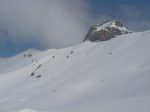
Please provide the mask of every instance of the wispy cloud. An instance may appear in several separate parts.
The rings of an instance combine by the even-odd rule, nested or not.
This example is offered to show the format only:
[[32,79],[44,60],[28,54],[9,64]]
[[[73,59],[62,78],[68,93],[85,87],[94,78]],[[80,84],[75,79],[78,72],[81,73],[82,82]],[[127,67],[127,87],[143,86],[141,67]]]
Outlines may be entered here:
[[4,31],[5,30],[10,36],[12,40],[16,43],[24,42],[33,40],[37,40],[45,47],[63,47],[75,44],[80,43],[86,31],[87,23],[89,16],[88,12],[89,10],[88,3],[83,0],[52,0],[1,0],[0,3],[0,29]]

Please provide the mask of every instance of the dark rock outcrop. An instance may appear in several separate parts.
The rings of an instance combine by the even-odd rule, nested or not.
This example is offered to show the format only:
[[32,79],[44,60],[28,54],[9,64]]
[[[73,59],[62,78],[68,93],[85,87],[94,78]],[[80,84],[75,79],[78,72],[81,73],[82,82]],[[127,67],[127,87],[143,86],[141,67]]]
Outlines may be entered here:
[[115,20],[113,21],[107,21],[100,25],[99,27],[95,25],[91,26],[88,33],[86,35],[83,41],[83,42],[88,40],[93,42],[96,41],[105,41],[115,37],[117,35],[127,34],[130,33],[127,29],[120,21]]

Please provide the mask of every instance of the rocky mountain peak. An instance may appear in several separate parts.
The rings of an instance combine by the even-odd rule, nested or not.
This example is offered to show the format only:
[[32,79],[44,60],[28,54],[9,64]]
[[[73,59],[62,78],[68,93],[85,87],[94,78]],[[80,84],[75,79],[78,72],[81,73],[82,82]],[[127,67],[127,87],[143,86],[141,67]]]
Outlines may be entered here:
[[123,23],[117,20],[108,20],[104,22],[104,23],[99,26],[94,25],[89,28],[89,30],[84,39],[83,42],[87,40],[92,41],[92,42],[95,41],[105,41],[110,39],[116,37],[116,35],[118,35],[127,34],[131,32],[122,24]]

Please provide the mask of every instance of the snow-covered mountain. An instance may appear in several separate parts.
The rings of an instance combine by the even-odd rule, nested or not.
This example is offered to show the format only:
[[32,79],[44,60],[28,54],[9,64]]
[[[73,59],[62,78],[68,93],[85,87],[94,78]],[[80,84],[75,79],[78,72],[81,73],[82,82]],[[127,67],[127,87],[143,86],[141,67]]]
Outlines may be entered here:
[[83,41],[88,41],[86,40],[93,41],[105,41],[115,37],[118,35],[121,35],[130,33],[132,32],[128,30],[120,21],[116,20],[108,20],[106,21],[102,24],[99,26],[94,25],[90,27],[90,28]]
[[107,41],[98,42],[94,42],[86,41],[82,44],[67,48],[59,49],[52,49],[43,51],[39,51],[32,49],[19,54],[13,57],[0,60],[0,112],[150,112],[150,49],[150,31],[144,31],[146,32],[131,33],[124,35],[118,35],[117,38],[113,38]]

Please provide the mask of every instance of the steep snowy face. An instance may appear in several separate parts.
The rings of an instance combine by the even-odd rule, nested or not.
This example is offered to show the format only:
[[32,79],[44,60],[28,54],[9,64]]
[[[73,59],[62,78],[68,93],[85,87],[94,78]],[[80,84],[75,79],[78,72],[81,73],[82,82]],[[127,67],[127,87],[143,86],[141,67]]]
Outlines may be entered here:
[[86,35],[83,41],[83,42],[87,40],[92,41],[92,42],[95,41],[105,41],[115,37],[117,35],[127,34],[131,32],[119,21],[117,20],[109,20],[105,22],[99,26],[94,25],[90,27],[89,31]]

